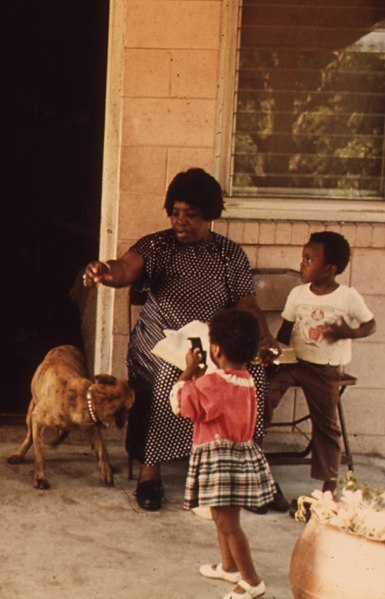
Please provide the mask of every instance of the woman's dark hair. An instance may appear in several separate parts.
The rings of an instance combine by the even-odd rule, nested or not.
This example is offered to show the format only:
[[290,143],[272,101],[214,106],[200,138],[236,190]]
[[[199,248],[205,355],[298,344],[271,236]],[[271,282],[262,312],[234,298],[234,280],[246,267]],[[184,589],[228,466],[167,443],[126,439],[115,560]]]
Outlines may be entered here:
[[250,312],[234,309],[216,311],[209,324],[209,332],[210,342],[219,345],[228,359],[234,362],[241,363],[246,363],[254,359],[257,355],[260,341],[260,336],[259,325],[256,317]]
[[219,218],[224,207],[223,196],[221,188],[215,178],[200,168],[190,168],[188,170],[178,173],[171,182],[168,188],[164,206],[168,216],[171,216],[175,202],[184,202],[200,210],[204,220],[209,221]]
[[310,238],[310,242],[319,243],[323,245],[324,249],[325,263],[328,264],[335,265],[337,274],[343,273],[350,259],[350,247],[348,242],[340,233],[329,231],[322,231],[311,234]]

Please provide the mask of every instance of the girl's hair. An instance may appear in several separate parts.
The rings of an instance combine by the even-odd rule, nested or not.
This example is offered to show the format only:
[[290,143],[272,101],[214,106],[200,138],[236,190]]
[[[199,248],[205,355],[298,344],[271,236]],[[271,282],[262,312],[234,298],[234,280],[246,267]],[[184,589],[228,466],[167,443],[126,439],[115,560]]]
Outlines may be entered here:
[[192,168],[177,174],[171,182],[168,188],[164,206],[168,216],[171,216],[175,202],[184,202],[200,210],[204,220],[209,221],[219,218],[224,207],[223,196],[221,188],[216,179],[200,168]]
[[247,363],[256,357],[258,351],[260,340],[260,334],[258,320],[251,312],[235,309],[219,310],[212,318],[209,325],[209,332],[210,342],[219,345],[228,359],[234,362],[241,363]]
[[324,249],[325,263],[328,264],[335,265],[337,274],[343,273],[350,259],[350,246],[347,240],[339,233],[331,231],[322,231],[311,234],[310,238],[310,242],[323,244]]

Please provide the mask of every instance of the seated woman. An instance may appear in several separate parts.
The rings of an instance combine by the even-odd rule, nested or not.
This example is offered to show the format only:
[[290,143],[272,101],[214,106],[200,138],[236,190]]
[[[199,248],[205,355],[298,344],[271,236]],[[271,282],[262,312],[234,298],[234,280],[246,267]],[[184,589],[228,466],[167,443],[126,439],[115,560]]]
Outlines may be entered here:
[[[153,355],[150,350],[164,337],[164,329],[177,330],[193,320],[208,322],[219,309],[232,307],[253,312],[258,318],[263,339],[262,351],[266,357],[268,348],[277,347],[277,343],[272,337],[256,300],[248,259],[239,245],[211,230],[211,221],[219,218],[224,207],[221,187],[213,177],[200,168],[192,168],[175,176],[167,190],[165,208],[171,222],[171,228],[142,237],[117,260],[95,261],[87,265],[83,277],[85,286],[91,287],[99,283],[113,287],[122,287],[139,283],[146,292],[147,298],[130,339],[127,360],[130,381],[136,391],[136,402],[130,418],[126,445],[131,458],[142,462],[136,493],[138,504],[146,510],[158,510],[161,506],[161,463],[189,456],[192,440],[192,425],[190,421],[176,417],[172,412],[169,403],[169,394],[180,373],[178,369]],[[250,371],[254,378],[259,398],[265,398],[266,382],[264,369],[261,365],[250,364]],[[260,409],[255,435],[257,441],[263,438],[263,409]]]

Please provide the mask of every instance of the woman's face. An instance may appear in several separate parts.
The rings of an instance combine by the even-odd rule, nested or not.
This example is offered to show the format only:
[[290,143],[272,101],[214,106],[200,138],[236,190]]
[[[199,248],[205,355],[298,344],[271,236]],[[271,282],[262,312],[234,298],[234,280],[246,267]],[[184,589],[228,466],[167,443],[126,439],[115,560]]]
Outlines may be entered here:
[[186,203],[177,201],[174,204],[171,216],[170,217],[172,228],[179,243],[186,244],[193,244],[208,240],[210,230],[210,221],[204,220],[201,211],[197,208]]

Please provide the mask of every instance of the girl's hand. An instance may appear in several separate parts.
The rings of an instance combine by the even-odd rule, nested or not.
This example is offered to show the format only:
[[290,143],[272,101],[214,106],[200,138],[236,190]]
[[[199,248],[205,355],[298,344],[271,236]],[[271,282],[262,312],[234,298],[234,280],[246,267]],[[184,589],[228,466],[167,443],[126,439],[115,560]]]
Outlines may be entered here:
[[204,374],[207,368],[208,367],[201,362],[202,357],[198,348],[194,349],[190,348],[186,355],[186,368],[179,379],[180,380],[194,380],[198,378]]

